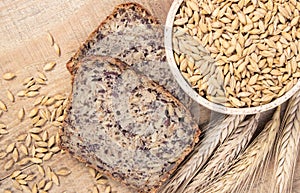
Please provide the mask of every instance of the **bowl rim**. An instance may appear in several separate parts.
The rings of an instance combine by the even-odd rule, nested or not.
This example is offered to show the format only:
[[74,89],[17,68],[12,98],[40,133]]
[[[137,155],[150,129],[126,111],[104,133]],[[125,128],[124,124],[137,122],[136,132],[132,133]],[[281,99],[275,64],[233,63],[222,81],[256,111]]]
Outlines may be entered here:
[[300,86],[300,80],[287,92],[285,94],[271,102],[260,106],[254,107],[246,107],[238,108],[226,107],[216,103],[214,103],[203,97],[198,94],[189,84],[184,78],[176,64],[174,57],[173,50],[172,38],[173,34],[173,24],[177,11],[184,0],[174,0],[169,10],[166,21],[165,25],[164,36],[164,41],[166,53],[166,57],[171,71],[176,80],[180,86],[184,91],[188,95],[199,104],[213,111],[225,114],[240,115],[245,115],[254,114],[270,110],[280,105],[285,102],[295,94],[299,90]]

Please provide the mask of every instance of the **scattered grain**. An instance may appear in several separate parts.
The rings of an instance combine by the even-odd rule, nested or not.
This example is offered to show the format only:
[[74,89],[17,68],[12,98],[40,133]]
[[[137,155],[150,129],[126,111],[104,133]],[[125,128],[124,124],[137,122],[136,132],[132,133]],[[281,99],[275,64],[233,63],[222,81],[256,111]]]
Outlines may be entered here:
[[53,182],[52,181],[48,181],[45,185],[44,189],[42,190],[46,191],[50,190],[52,188]]
[[89,167],[88,170],[89,172],[92,176],[94,179],[96,176],[96,172],[94,168]]
[[[38,165],[36,165],[39,172],[43,177],[45,176],[45,172],[42,166]],[[40,187],[39,186],[39,188],[40,188]]]
[[38,186],[35,182],[32,187],[32,191],[31,189],[32,192],[30,193],[38,193]]
[[47,80],[47,78],[45,74],[39,71],[37,73],[38,77],[45,81]]
[[46,184],[46,180],[44,179],[43,179],[39,181],[38,185],[38,189],[40,189],[44,188]]
[[99,193],[97,186],[94,186],[92,192],[93,193]]
[[46,161],[51,159],[53,154],[52,152],[49,152],[45,154],[43,158],[43,161]]
[[25,181],[30,181],[34,180],[36,176],[32,174],[29,174],[25,179]]
[[55,143],[55,136],[54,135],[50,137],[48,141],[48,148],[51,148]]
[[14,163],[14,161],[15,160],[11,159],[9,160],[4,164],[4,168],[5,170],[9,170],[13,167]]
[[30,129],[29,130],[30,133],[38,134],[42,132],[44,130],[40,127],[34,127]]
[[21,180],[25,179],[28,175],[23,173],[24,174],[21,174],[14,178],[17,180]]
[[61,51],[59,45],[56,43],[55,42],[53,46],[56,53],[59,58],[61,55]]
[[14,171],[11,175],[10,178],[12,178],[12,179],[17,177],[18,176],[22,173],[20,170],[18,170]]
[[17,116],[20,121],[22,121],[24,118],[25,113],[24,108],[21,108],[18,112]]
[[39,164],[43,162],[43,160],[38,158],[32,157],[34,158],[30,158],[30,160],[32,163]]
[[56,153],[60,151],[60,148],[56,146],[54,148],[53,146],[50,150],[51,152]]
[[31,98],[35,97],[39,95],[39,92],[37,91],[30,91],[26,93],[25,96]]
[[1,151],[0,154],[0,160],[6,157],[7,153],[3,151]]
[[105,189],[104,193],[111,193],[111,186],[109,185],[107,185]]
[[43,118],[39,120],[33,125],[36,127],[41,127],[45,125],[47,121],[47,119],[43,119]]
[[48,132],[46,131],[44,131],[42,135],[42,140],[45,142],[48,138]]
[[19,150],[25,155],[26,155],[30,154],[28,153],[28,149],[24,144],[20,144],[19,146]]
[[47,34],[47,39],[51,46],[55,45],[54,44],[54,39],[51,33],[49,31]]
[[31,141],[31,135],[28,133],[25,140],[25,145],[26,147],[30,147]]
[[69,170],[69,169],[65,167],[60,169],[56,172],[55,173],[59,176],[67,176],[67,175],[71,174],[71,170]]
[[36,141],[42,141],[42,138],[37,134],[33,134],[32,132],[31,137]]
[[45,96],[41,96],[37,98],[36,99],[34,102],[34,106],[36,106],[40,104],[41,104],[41,103]]
[[17,149],[18,148],[14,148],[13,152],[12,153],[12,157],[15,163],[16,162],[17,162],[19,158],[19,153]]
[[11,80],[15,78],[17,76],[15,74],[11,72],[6,72],[8,73],[3,74],[3,79],[6,80]]
[[10,90],[7,90],[6,95],[7,93],[7,98],[12,102],[14,102],[15,101],[15,97],[14,96]]
[[[56,63],[57,62],[50,62],[46,64],[45,65],[43,69],[45,70],[43,71],[50,71],[55,67]],[[45,78],[40,77],[41,79],[46,80]]]
[[18,162],[16,163],[21,166],[27,165],[30,161],[30,158],[28,157],[26,157],[22,159]]
[[60,184],[58,176],[53,172],[51,172],[51,179],[55,185],[59,186]]
[[28,117],[32,118],[38,114],[39,110],[39,108],[37,107],[35,107],[29,112]]
[[10,143],[8,146],[7,144],[6,151],[7,154],[12,152],[13,151],[15,147],[15,143],[13,142],[14,143]]
[[25,96],[27,92],[24,90],[20,90],[17,94],[18,97],[24,97]]
[[0,100],[0,109],[3,111],[7,112],[7,107],[4,102]]

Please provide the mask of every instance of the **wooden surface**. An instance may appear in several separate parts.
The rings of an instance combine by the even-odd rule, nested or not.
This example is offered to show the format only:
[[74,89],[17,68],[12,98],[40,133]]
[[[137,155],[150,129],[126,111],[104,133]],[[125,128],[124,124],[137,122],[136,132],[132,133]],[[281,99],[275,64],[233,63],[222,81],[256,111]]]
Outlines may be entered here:
[[[17,112],[24,106],[26,114],[33,108],[33,103],[34,99],[16,97],[16,101],[13,103],[8,100],[6,96],[6,90],[9,89],[15,94],[24,87],[21,83],[23,79],[32,76],[36,76],[36,71],[42,71],[44,64],[51,61],[58,62],[53,71],[46,72],[48,79],[48,84],[40,89],[40,95],[47,95],[52,96],[59,93],[67,96],[70,92],[70,76],[65,67],[65,64],[87,37],[112,10],[117,5],[128,1],[116,0],[74,0],[70,1],[52,0],[20,0],[16,1],[6,0],[0,1],[0,75],[9,71],[16,73],[17,77],[10,81],[6,81],[0,78],[0,99],[7,104],[8,110],[0,117],[0,121],[8,125],[9,134],[0,138],[0,152],[4,150],[8,144],[16,141],[16,136],[27,132],[31,121],[27,118],[21,122],[17,119]],[[68,155],[63,153],[57,153],[50,160],[43,163],[44,167],[49,166],[55,171],[63,167],[68,167],[72,172],[69,176],[60,178],[60,186],[53,185],[51,192],[61,192],[66,191],[69,193],[85,193],[95,185],[96,181],[89,173],[87,167]],[[5,163],[8,159],[0,160],[0,193],[5,189],[10,189],[14,192],[21,192],[12,187],[13,180],[7,177],[13,171],[17,169],[22,169],[26,173],[32,173],[37,176],[28,186],[32,186],[34,181],[39,181],[43,177],[38,175],[35,166],[20,167],[16,165],[10,170],[7,171],[3,169]],[[165,22],[166,16],[172,0],[134,0],[145,7],[163,23]],[[57,56],[53,48],[47,40],[47,32],[51,33],[61,49],[61,57]],[[113,191],[124,192],[132,192],[116,182],[111,182],[113,187]],[[300,192],[300,177],[298,168],[294,185],[294,192]],[[47,127],[49,133],[54,134],[58,131],[56,127]],[[103,191],[103,186],[98,184],[98,188]],[[208,119],[205,116],[203,120]]]

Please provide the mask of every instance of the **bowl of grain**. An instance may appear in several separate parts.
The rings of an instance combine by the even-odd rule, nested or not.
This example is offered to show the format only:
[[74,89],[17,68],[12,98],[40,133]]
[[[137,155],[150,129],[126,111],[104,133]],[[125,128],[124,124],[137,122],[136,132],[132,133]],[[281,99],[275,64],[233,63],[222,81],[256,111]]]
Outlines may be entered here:
[[222,1],[214,0],[175,0],[172,5],[168,14],[165,29],[165,43],[167,59],[174,77],[186,93],[198,103],[212,110],[227,114],[253,114],[269,110],[281,104],[290,98],[300,87],[300,38],[300,3],[295,0],[284,2],[269,0],[248,0],[234,1],[226,0]]

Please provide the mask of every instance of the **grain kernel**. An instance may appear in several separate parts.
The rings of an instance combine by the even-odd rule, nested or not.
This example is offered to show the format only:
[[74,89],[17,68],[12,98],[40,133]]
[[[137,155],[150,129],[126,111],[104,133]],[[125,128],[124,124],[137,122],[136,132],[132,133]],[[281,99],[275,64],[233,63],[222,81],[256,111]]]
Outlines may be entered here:
[[11,72],[6,72],[8,73],[3,74],[3,79],[6,80],[11,80],[15,78],[17,76],[15,74]]
[[[50,62],[46,64],[45,65],[43,69],[45,70],[43,71],[50,71],[55,67],[56,63],[57,62]],[[46,79],[44,78],[43,78],[39,77],[44,80]]]

